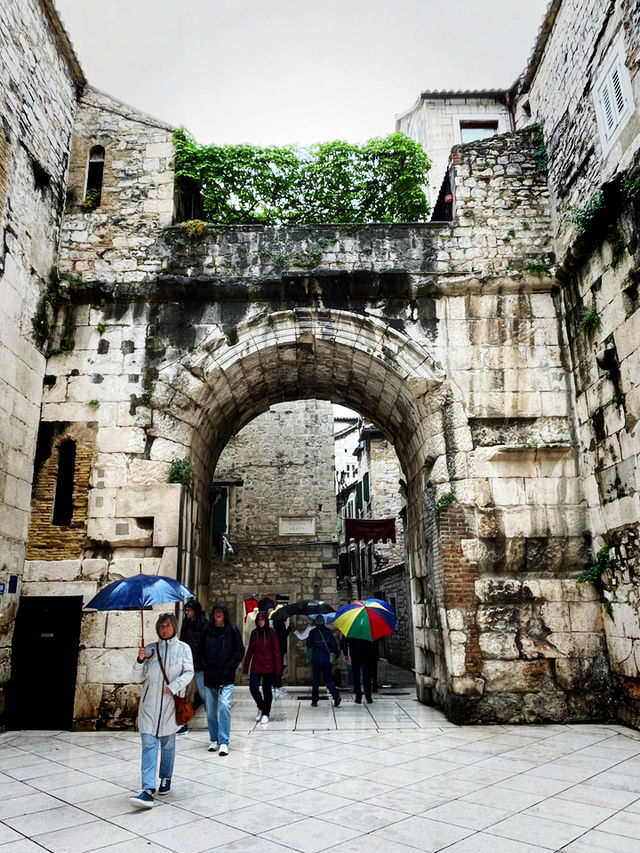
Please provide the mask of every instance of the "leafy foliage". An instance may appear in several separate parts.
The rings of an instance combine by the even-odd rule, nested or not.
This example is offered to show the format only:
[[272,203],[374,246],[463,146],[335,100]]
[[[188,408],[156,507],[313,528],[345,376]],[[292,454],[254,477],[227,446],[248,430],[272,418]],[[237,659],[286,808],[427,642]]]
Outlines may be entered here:
[[584,308],[579,323],[580,327],[587,337],[591,337],[602,329],[602,319],[595,308]]
[[444,493],[438,500],[435,505],[435,510],[436,518],[439,519],[441,512],[446,508],[455,502],[455,496],[451,493]]
[[609,548],[606,544],[597,552],[595,564],[585,569],[577,579],[577,583],[589,583],[597,587],[601,582],[603,573],[614,566],[609,556]]
[[181,484],[187,493],[191,492],[193,477],[193,463],[187,458],[180,459],[174,458],[171,464],[168,477],[168,482]]
[[400,133],[372,140],[360,146],[341,141],[319,144],[308,148],[199,145],[185,129],[174,131],[176,179],[179,187],[199,187],[206,219],[216,224],[348,223],[416,221],[425,219],[430,211],[424,191],[431,162],[419,145]]

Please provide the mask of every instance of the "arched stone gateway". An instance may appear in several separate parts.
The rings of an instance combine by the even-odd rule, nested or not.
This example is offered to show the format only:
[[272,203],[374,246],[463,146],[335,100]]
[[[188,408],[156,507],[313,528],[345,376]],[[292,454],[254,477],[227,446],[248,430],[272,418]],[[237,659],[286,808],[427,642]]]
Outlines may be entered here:
[[[442,705],[456,722],[593,718],[606,712],[608,678],[598,601],[575,577],[585,562],[585,511],[571,438],[566,381],[559,356],[554,296],[547,282],[502,278],[478,286],[473,280],[444,287],[403,273],[404,289],[378,275],[340,275],[341,299],[335,299],[335,277],[330,271],[278,282],[277,295],[266,298],[264,282],[216,282],[212,299],[200,282],[166,279],[158,289],[115,294],[109,285],[76,286],[60,317],[60,330],[73,327],[75,347],[51,357],[43,418],[52,448],[70,438],[76,441],[78,464],[87,473],[88,489],[75,489],[73,523],[43,537],[53,454],[43,463],[34,501],[27,569],[33,595],[39,585],[87,595],[103,582],[140,570],[180,575],[206,600],[217,594],[208,571],[211,560],[211,480],[217,459],[231,436],[274,403],[309,398],[327,399],[360,410],[392,440],[408,483],[407,532],[418,697]],[[138,629],[135,617],[126,613],[84,615],[75,710],[75,725],[113,725],[129,721],[135,698],[127,681]],[[195,469],[193,494],[166,480],[171,460],[189,457]],[[65,555],[65,537],[77,536],[83,530],[82,558],[52,563]],[[63,566],[69,580],[59,581]]]
[[[407,561],[411,587],[417,692],[420,700],[440,704],[456,722],[581,720],[607,717],[612,693],[599,600],[593,588],[575,581],[591,556],[591,528],[574,426],[575,406],[566,354],[564,303],[551,274],[549,202],[545,177],[539,172],[531,133],[509,134],[462,150],[451,170],[452,186],[466,208],[457,223],[342,226],[171,226],[171,145],[168,129],[152,125],[141,159],[140,124],[99,93],[89,93],[79,126],[70,191],[83,179],[87,152],[97,143],[105,147],[105,176],[99,208],[88,211],[70,200],[62,228],[55,322],[47,329],[48,353],[22,596],[89,598],[103,583],[141,570],[181,576],[208,602],[217,593],[211,525],[212,480],[217,460],[230,438],[273,403],[313,398],[345,404],[370,418],[394,445],[407,482]],[[91,613],[82,617],[74,716],[76,727],[130,724],[137,696],[128,678],[139,627],[134,615]],[[51,524],[61,444],[74,442],[75,484],[69,525]],[[193,491],[167,481],[172,461],[185,459],[194,465]],[[493,174],[466,185],[490,161]],[[131,195],[131,168],[145,193]],[[95,126],[105,130],[95,142]]]

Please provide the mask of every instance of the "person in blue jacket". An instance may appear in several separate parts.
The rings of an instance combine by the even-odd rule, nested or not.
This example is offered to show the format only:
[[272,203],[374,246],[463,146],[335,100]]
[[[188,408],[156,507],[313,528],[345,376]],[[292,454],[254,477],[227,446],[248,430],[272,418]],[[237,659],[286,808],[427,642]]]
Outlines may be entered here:
[[311,707],[317,707],[319,696],[319,689],[321,678],[332,696],[336,707],[340,704],[341,698],[332,676],[332,664],[336,659],[339,652],[336,640],[332,632],[325,624],[322,615],[318,615],[314,618],[315,626],[310,632],[306,640],[306,647],[311,650],[312,692]]

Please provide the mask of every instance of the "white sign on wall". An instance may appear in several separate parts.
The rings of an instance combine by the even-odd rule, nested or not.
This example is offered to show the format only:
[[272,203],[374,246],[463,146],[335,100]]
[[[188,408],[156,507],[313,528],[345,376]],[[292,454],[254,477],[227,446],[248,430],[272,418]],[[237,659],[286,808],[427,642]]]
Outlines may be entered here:
[[283,536],[292,535],[315,535],[315,517],[279,517],[279,535]]

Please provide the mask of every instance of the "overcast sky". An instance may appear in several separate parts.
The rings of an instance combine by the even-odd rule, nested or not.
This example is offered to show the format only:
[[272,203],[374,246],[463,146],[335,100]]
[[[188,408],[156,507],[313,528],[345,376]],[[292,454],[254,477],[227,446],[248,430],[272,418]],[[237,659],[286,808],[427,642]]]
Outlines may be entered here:
[[412,107],[422,90],[509,87],[527,64],[548,0],[54,0],[90,83],[131,105],[175,125],[184,125],[202,143],[303,144],[335,139],[359,142],[393,132],[395,116]]

